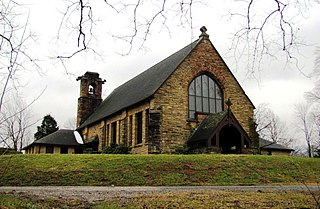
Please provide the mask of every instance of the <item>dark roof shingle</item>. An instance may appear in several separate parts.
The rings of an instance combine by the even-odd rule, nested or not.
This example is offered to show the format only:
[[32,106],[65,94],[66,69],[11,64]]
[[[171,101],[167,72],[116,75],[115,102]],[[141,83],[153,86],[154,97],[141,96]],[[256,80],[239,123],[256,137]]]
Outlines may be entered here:
[[41,144],[49,145],[68,146],[83,146],[83,144],[79,144],[77,141],[74,132],[76,131],[72,130],[61,129],[56,131],[55,132],[37,140],[36,140],[31,144],[24,148],[25,149],[30,146],[32,145]]
[[190,138],[189,137],[188,143],[193,142],[205,140],[207,140],[210,136],[217,126],[226,115],[228,113],[225,111],[217,113],[211,114],[210,114],[206,117],[193,133]]
[[80,129],[86,126],[117,112],[118,111],[142,101],[148,98],[154,94],[168,78],[197,45],[201,39],[199,39],[175,53],[153,66],[117,88],[110,94],[84,123],[80,125]]

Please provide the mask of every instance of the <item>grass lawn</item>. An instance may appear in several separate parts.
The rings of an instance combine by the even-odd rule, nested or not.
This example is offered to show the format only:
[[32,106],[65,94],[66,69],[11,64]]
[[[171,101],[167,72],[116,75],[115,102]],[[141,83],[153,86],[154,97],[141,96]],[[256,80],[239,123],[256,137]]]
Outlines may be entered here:
[[[0,194],[0,208],[28,208],[32,209],[43,208],[78,208],[76,209],[87,208],[99,209],[108,208],[178,208],[318,208],[319,206],[310,193],[306,192],[263,191],[259,192],[237,191],[198,191],[192,192],[159,193],[143,195],[139,195],[128,198],[117,198],[106,201],[91,203],[78,200],[67,200],[59,198],[40,198],[24,196],[19,196],[11,194]],[[320,193],[319,191],[315,196],[319,197]]]
[[104,155],[4,155],[0,156],[0,186],[41,186],[45,185],[50,186],[58,185],[63,186],[83,186],[87,185],[96,186],[147,186],[204,185],[267,185],[308,183],[315,184],[320,182],[320,159],[269,156],[249,155]]
[[[275,192],[267,191],[259,192],[237,191],[206,191],[204,192],[184,192],[164,194],[141,195],[128,200],[119,198],[112,201],[103,202],[93,205],[93,208],[101,209],[106,208],[160,208],[316,208],[319,206],[310,194],[303,192]],[[319,198],[320,191],[317,195]]]

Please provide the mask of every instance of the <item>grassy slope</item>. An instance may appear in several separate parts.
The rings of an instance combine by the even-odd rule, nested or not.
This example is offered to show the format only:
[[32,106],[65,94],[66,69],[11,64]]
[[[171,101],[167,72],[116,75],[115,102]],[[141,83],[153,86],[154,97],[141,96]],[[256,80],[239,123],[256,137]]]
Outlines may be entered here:
[[298,158],[266,156],[232,155],[10,155],[8,156],[0,156],[0,186],[62,185],[95,185],[108,186],[112,185],[119,186],[162,185],[174,186],[172,185],[255,185],[280,184],[315,183],[320,182],[320,159]]

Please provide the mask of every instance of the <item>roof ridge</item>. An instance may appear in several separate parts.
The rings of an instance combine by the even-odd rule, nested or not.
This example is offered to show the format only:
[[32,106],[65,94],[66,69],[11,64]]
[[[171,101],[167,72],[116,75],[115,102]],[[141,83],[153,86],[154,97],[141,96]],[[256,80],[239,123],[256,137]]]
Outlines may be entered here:
[[148,98],[154,94],[161,86],[167,79],[177,68],[181,63],[204,38],[201,37],[179,50],[142,72],[116,88],[110,93],[94,111],[84,123],[80,125],[79,129],[84,127],[121,110],[144,100]]

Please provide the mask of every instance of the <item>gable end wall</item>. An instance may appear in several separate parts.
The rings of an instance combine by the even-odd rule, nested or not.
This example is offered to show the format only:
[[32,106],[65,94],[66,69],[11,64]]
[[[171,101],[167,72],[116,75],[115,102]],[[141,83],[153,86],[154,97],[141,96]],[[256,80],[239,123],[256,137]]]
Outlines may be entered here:
[[[155,94],[154,98],[155,103],[155,107],[161,111],[161,124],[160,128],[161,142],[161,153],[172,153],[178,147],[184,145],[194,129],[200,123],[188,120],[188,91],[189,83],[198,75],[205,73],[211,76],[219,84],[223,91],[225,102],[229,97],[233,104],[231,107],[234,114],[237,119],[249,136],[251,136],[250,129],[250,123],[252,123],[253,113],[254,106],[245,94],[239,84],[234,77],[209,40],[203,39],[198,45],[180,65],[177,69],[158,90]],[[224,102],[224,111],[227,108]]]

